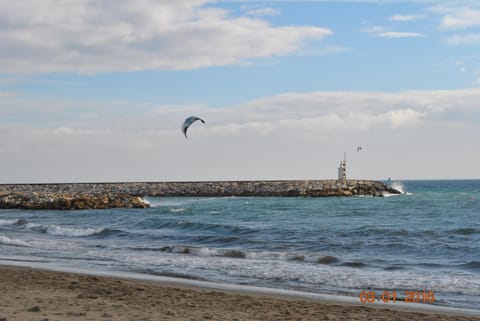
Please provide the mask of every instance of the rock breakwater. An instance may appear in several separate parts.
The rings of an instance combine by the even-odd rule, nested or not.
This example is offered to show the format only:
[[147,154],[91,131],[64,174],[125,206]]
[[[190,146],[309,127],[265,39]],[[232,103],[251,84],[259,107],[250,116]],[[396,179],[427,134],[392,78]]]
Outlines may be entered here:
[[27,209],[51,209],[68,210],[72,209],[76,210],[87,209],[127,208],[146,208],[150,205],[139,197],[125,194],[111,195],[98,195],[71,193],[55,193],[42,191],[38,192],[29,191],[27,192],[18,192],[0,191],[0,208],[6,209],[10,208]]
[[163,196],[167,197],[176,196],[204,197],[245,196],[302,197],[345,197],[362,195],[367,196],[383,196],[389,194],[400,194],[400,192],[378,181],[364,180],[299,180],[283,181],[215,181],[193,182],[142,182],[120,183],[72,183],[50,184],[6,184],[0,185],[0,208],[21,208],[40,209],[44,208],[67,209],[108,208],[119,207],[144,208],[150,206],[140,197],[151,196]]

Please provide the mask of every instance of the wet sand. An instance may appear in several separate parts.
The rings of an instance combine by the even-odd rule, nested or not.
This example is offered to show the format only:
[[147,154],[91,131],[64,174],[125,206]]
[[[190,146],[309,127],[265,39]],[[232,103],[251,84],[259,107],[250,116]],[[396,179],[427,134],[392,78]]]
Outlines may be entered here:
[[290,297],[206,289],[181,284],[141,281],[127,279],[93,276],[70,273],[57,272],[18,267],[2,266],[0,270],[0,321],[23,321],[34,320],[38,321],[103,320],[123,320],[127,321],[146,320],[311,320],[347,320],[351,321],[366,320],[442,320],[451,321],[480,320],[480,316],[457,315],[434,312],[423,313],[400,310],[394,306],[387,308],[378,308],[334,302],[324,302],[316,300],[309,300]]

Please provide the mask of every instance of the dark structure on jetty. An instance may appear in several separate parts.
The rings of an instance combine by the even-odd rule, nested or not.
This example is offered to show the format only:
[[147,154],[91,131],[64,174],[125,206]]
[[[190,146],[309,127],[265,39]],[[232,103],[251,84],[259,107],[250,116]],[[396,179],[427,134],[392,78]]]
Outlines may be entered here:
[[104,183],[72,183],[50,184],[6,184],[0,185],[0,208],[47,209],[81,209],[104,208],[144,208],[150,205],[141,198],[148,196],[178,196],[201,197],[250,196],[295,197],[346,197],[359,195],[368,196],[383,196],[387,194],[400,194],[400,192],[378,181],[364,180],[280,180],[276,181],[217,181],[195,182],[160,182]]

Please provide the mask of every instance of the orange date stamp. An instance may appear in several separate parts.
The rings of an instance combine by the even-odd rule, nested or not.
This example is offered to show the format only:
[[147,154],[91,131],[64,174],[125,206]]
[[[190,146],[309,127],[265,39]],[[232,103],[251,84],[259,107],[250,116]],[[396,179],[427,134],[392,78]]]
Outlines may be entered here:
[[435,296],[434,291],[404,291],[403,295],[397,295],[397,291],[384,291],[380,293],[376,293],[375,291],[361,291],[359,295],[360,302],[365,303],[372,303],[376,301],[381,301],[385,303],[395,303],[399,301],[407,303],[435,303]]

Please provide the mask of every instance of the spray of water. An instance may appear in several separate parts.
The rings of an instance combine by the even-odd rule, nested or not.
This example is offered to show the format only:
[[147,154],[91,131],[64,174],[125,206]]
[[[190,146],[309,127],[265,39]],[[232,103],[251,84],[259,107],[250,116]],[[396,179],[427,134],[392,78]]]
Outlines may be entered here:
[[413,194],[407,191],[406,191],[405,187],[402,182],[396,181],[397,182],[392,182],[390,186],[395,189],[401,192],[402,195],[411,195]]
[[392,182],[391,187],[394,189],[399,191],[403,194],[405,194],[405,190],[404,185],[400,182]]

